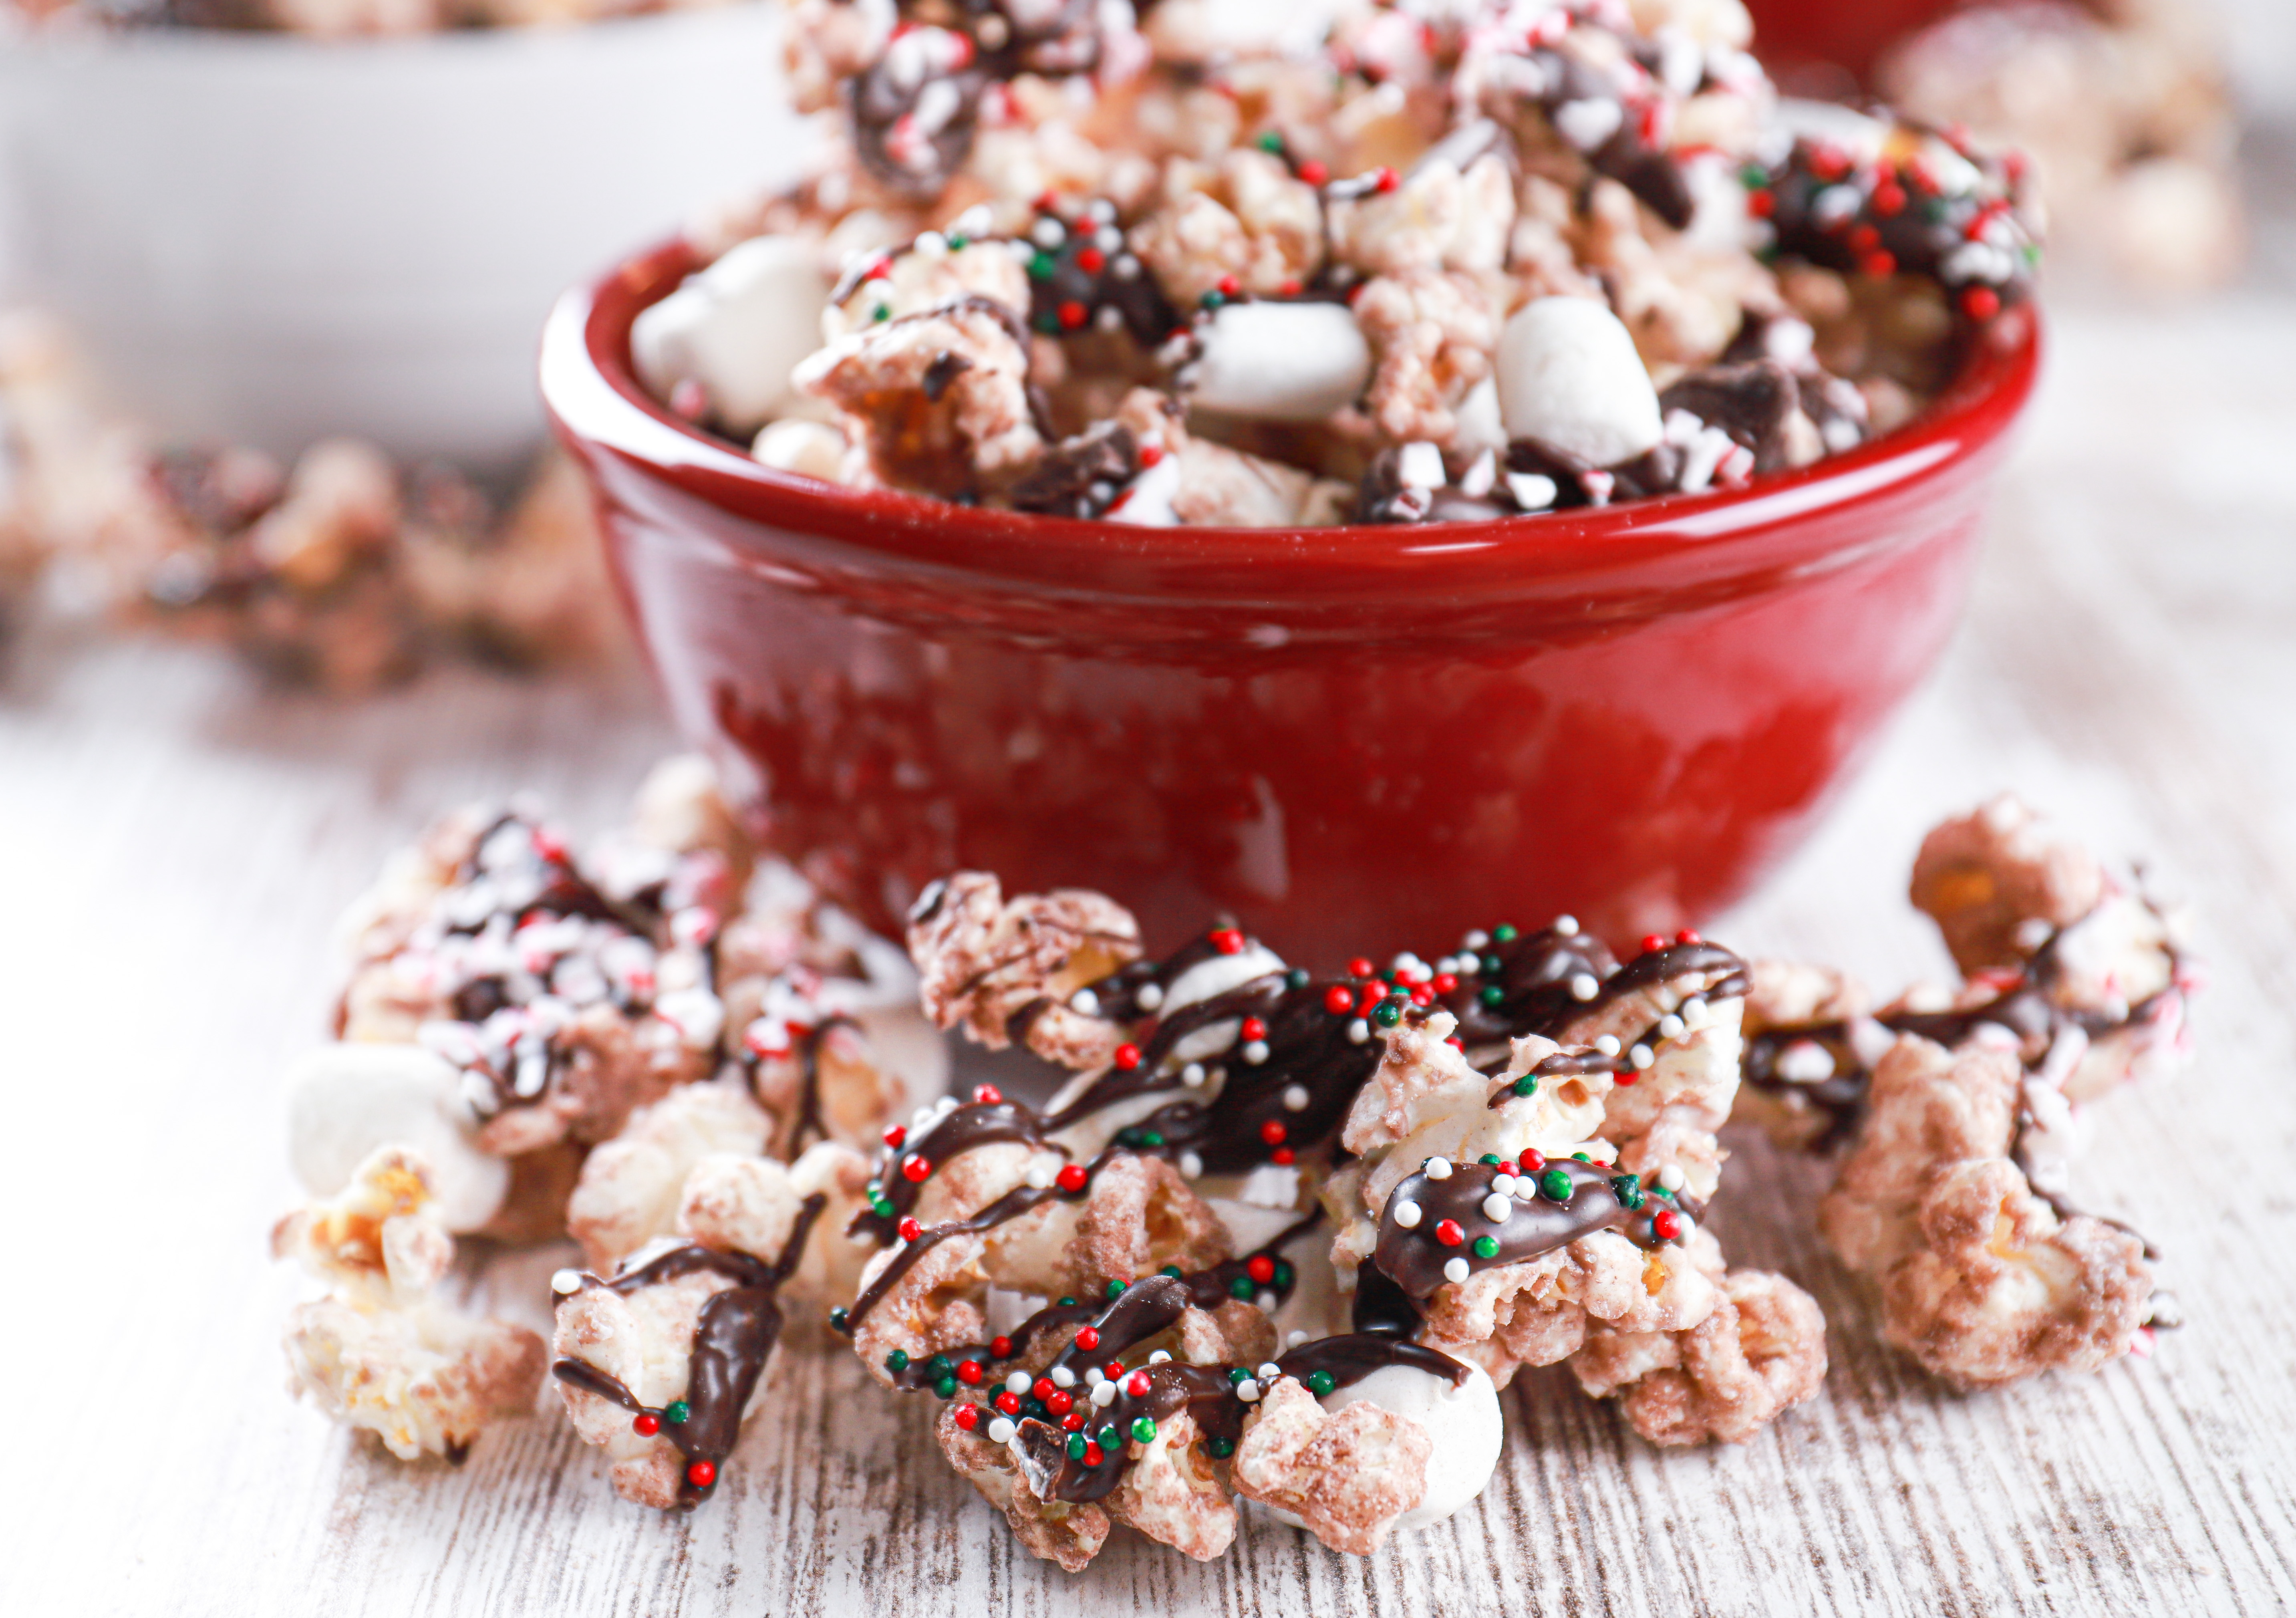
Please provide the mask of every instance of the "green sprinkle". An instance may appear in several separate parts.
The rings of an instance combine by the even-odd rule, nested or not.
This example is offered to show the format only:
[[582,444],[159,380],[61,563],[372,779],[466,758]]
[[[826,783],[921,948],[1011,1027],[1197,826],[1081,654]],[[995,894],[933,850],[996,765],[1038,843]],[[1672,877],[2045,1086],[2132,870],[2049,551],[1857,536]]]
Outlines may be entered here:
[[1536,1076],[1527,1074],[1514,1080],[1512,1088],[1514,1095],[1518,1096],[1530,1096],[1537,1093],[1538,1087],[1538,1081]]
[[953,1374],[955,1363],[945,1354],[936,1353],[927,1362],[925,1369],[928,1376],[936,1379],[943,1376]]
[[848,1329],[849,1310],[843,1306],[833,1307],[829,1312],[828,1321],[831,1330],[843,1335]]
[[1106,1424],[1097,1433],[1097,1441],[1105,1451],[1114,1452],[1121,1449],[1122,1436],[1119,1428],[1112,1424]]
[[1373,1020],[1382,1027],[1392,1027],[1401,1021],[1403,1003],[1390,998],[1381,1002],[1373,1008]]
[[1288,1261],[1278,1261],[1274,1268],[1273,1284],[1277,1289],[1288,1288],[1292,1285],[1296,1276],[1295,1269]]
[[1496,1168],[1503,1161],[1496,1154],[1485,1154],[1479,1160],[1482,1165]]
[[1236,1447],[1234,1441],[1215,1436],[1208,1441],[1208,1450],[1214,1458],[1227,1458],[1234,1453]]
[[1632,1174],[1622,1174],[1611,1179],[1611,1188],[1620,1203],[1630,1211],[1640,1211],[1646,1200],[1638,1178]]
[[1073,1297],[1065,1296],[1057,1300],[1057,1305],[1062,1308],[1074,1308],[1078,1301]]
[[943,1400],[954,1399],[960,1385],[954,1376],[944,1376],[935,1379],[932,1384],[933,1392]]
[[1505,999],[1505,991],[1499,984],[1489,984],[1480,990],[1478,998],[1482,1005],[1488,1007],[1497,1007]]
[[1583,1151],[1571,1154],[1572,1160],[1581,1162],[1591,1162],[1591,1158],[1587,1153]]
[[1168,1264],[1157,1272],[1160,1275],[1175,1278],[1182,1278],[1184,1273],[1177,1264]]
[[1320,1397],[1331,1393],[1336,1387],[1336,1378],[1328,1371],[1318,1370],[1310,1373],[1306,1379],[1306,1384],[1311,1392]]
[[947,239],[949,247],[952,251],[960,251],[969,245],[970,238],[962,233],[951,234]]
[[1089,1441],[1081,1432],[1070,1434],[1066,1441],[1067,1455],[1072,1459],[1082,1461]]
[[1056,270],[1056,259],[1049,253],[1040,251],[1032,255],[1028,267],[1028,274],[1031,279],[1042,281],[1050,279]]
[[1025,1401],[1023,1407],[1023,1416],[1041,1420],[1049,1419],[1049,1411],[1046,1406],[1038,1399],[1032,1397]]
[[1207,292],[1201,296],[1200,306],[1206,310],[1216,310],[1225,305],[1226,300],[1223,294],[1215,290]]
[[1228,1290],[1233,1297],[1242,1301],[1249,1301],[1254,1296],[1254,1285],[1248,1277],[1240,1276],[1230,1283]]
[[1270,130],[1258,137],[1257,144],[1259,149],[1269,153],[1276,153],[1283,151],[1284,142],[1281,134]]
[[1566,1170],[1557,1168],[1546,1170],[1539,1179],[1538,1187],[1541,1195],[1553,1201],[1560,1203],[1568,1202],[1572,1195],[1575,1183],[1571,1175]]
[[1126,1289],[1128,1284],[1120,1280],[1112,1279],[1108,1283],[1105,1292],[1107,1298],[1113,1299],[1120,1296]]
[[1477,1257],[1487,1260],[1497,1258],[1501,1245],[1496,1237],[1486,1235],[1476,1239],[1472,1244],[1472,1251]]
[[1286,971],[1285,977],[1287,987],[1294,990],[1307,987],[1310,981],[1310,975],[1305,968],[1293,967]]
[[1500,973],[1504,968],[1504,962],[1500,957],[1494,954],[1482,957],[1481,969],[1485,975],[1495,975]]
[[1230,1367],[1226,1373],[1232,1385],[1240,1384],[1250,1376],[1250,1372],[1242,1367]]
[[887,1369],[896,1374],[905,1372],[910,1364],[910,1357],[906,1351],[896,1349],[889,1353],[884,1362]]
[[1739,176],[1742,184],[1747,190],[1759,190],[1767,185],[1768,177],[1767,171],[1759,165],[1750,163],[1742,167]]
[[892,312],[888,305],[879,304],[873,307],[872,317],[874,322],[882,323],[890,319]]
[[681,1425],[686,1422],[690,1416],[690,1404],[682,1399],[672,1402],[664,1408],[662,1414],[664,1419],[673,1425]]
[[1139,1136],[1139,1144],[1150,1147],[1159,1147],[1166,1144],[1165,1138],[1161,1132],[1154,1130],[1142,1130]]
[[1152,1442],[1158,1434],[1155,1421],[1145,1416],[1135,1417],[1130,1429],[1132,1437],[1139,1442],[1145,1443]]
[[1493,929],[1492,935],[1495,941],[1502,943],[1512,941],[1519,936],[1518,931],[1513,924],[1502,924]]
[[1058,335],[1061,329],[1057,316],[1054,314],[1049,313],[1037,316],[1032,323],[1034,329],[1045,335]]

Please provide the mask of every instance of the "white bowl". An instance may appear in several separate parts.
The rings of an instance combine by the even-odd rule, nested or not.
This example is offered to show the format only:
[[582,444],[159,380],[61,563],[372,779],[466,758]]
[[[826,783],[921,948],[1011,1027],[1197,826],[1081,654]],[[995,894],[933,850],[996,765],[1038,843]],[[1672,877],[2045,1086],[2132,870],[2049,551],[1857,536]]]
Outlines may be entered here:
[[802,140],[780,73],[777,8],[746,5],[560,29],[468,31],[400,40],[332,43],[288,36],[171,31],[0,40],[0,285],[69,319],[122,404],[170,435],[236,440],[286,456],[328,432],[359,432],[404,456],[443,455],[476,465],[502,464],[529,450],[543,428],[533,378],[534,345],[554,295],[707,203],[793,176]]

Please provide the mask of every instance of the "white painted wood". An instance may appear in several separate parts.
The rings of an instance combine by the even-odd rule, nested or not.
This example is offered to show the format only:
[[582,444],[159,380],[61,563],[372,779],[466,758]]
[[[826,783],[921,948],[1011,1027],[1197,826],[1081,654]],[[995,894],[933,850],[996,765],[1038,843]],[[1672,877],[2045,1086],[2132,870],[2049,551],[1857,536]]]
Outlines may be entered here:
[[[432,811],[467,797],[531,784],[582,827],[609,825],[668,734],[649,696],[625,685],[521,685],[462,671],[352,709],[266,694],[207,653],[38,630],[0,688],[0,1067],[6,1101],[0,1220],[11,1241],[0,1366],[11,1441],[0,1475],[0,1613],[336,1615],[1193,1613],[1249,1614],[2267,1614],[2296,1608],[2296,483],[2284,472],[2296,435],[2296,310],[2255,299],[2170,318],[2063,318],[2045,399],[2006,496],[1965,632],[1820,837],[1759,896],[1711,931],[1740,946],[1841,959],[1890,987],[1945,960],[1901,898],[1906,864],[1926,823],[2008,784],[2197,903],[2215,982],[2196,1010],[2202,1063],[2177,1084],[2112,1097],[2077,1190],[2156,1235],[2193,1322],[2152,1361],[1959,1398],[1872,1344],[1872,1313],[1824,1257],[1807,1222],[1824,1170],[1741,1140],[1716,1221],[1739,1260],[1784,1268],[1821,1296],[1835,1365],[1822,1398],[1742,1450],[1656,1452],[1551,1372],[1524,1380],[1500,1477],[1477,1511],[1361,1563],[1260,1519],[1209,1566],[1128,1540],[1075,1580],[1028,1557],[928,1445],[925,1403],[881,1396],[849,1357],[801,1336],[775,1364],[767,1407],[712,1504],[682,1522],[620,1504],[560,1419],[542,1416],[489,1433],[465,1470],[399,1464],[283,1397],[276,1323],[301,1283],[264,1259],[267,1224],[292,1198],[282,1158],[282,1073],[323,1024],[335,913]],[[536,1309],[547,1255],[491,1282]]]

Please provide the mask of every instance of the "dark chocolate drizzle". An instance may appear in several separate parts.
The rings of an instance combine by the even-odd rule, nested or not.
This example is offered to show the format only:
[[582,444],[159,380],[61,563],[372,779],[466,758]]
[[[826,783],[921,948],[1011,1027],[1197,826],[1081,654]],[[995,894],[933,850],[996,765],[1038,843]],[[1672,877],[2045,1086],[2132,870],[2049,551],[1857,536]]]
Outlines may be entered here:
[[[1573,1158],[1545,1161],[1527,1177],[1540,1189],[1529,1198],[1510,1195],[1508,1217],[1501,1222],[1488,1220],[1482,1210],[1502,1168],[1481,1162],[1453,1164],[1448,1177],[1434,1179],[1423,1170],[1398,1183],[1382,1211],[1373,1264],[1408,1300],[1423,1302],[1447,1283],[1444,1268],[1453,1259],[1464,1259],[1472,1272],[1533,1260],[1602,1230],[1617,1228],[1644,1248],[1664,1245],[1652,1221],[1673,1205],[1663,1192],[1642,1188],[1635,1176]],[[1558,1200],[1546,1194],[1546,1180],[1555,1174],[1568,1180],[1568,1195]],[[1397,1222],[1397,1211],[1407,1203],[1420,1208],[1421,1219],[1409,1228]],[[1459,1242],[1447,1244],[1437,1234],[1446,1221],[1458,1226]],[[1494,1238],[1497,1251],[1486,1256],[1474,1251],[1478,1238]],[[1392,1299],[1373,1307],[1391,1310]]]
[[660,1431],[690,1463],[680,1482],[679,1509],[690,1509],[709,1495],[716,1483],[696,1484],[691,1475],[691,1462],[704,1461],[719,1467],[738,1438],[742,1416],[775,1344],[783,1319],[777,1292],[800,1262],[811,1228],[827,1203],[824,1193],[805,1198],[782,1251],[771,1263],[748,1253],[691,1244],[672,1248],[638,1268],[605,1281],[587,1276],[584,1281],[623,1295],[700,1272],[726,1277],[734,1285],[710,1296],[701,1307],[690,1353],[685,1421],[671,1422],[663,1409],[644,1406],[620,1380],[577,1357],[560,1358],[552,1367],[558,1379],[660,1421]]

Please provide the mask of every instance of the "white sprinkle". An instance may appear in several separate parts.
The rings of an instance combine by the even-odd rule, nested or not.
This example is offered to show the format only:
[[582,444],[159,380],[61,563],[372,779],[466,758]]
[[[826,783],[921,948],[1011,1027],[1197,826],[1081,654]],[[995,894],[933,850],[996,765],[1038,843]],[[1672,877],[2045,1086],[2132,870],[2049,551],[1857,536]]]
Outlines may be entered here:
[[1204,1165],[1200,1154],[1193,1151],[1184,1151],[1179,1156],[1178,1166],[1183,1177],[1189,1179],[1201,1179],[1204,1172]]
[[1709,1019],[1709,1008],[1702,999],[1695,998],[1684,999],[1677,1012],[1686,1027],[1695,1029],[1704,1026]]
[[1112,274],[1119,280],[1129,281],[1136,278],[1140,273],[1141,264],[1137,258],[1128,252],[1116,258],[1111,264]]
[[1079,989],[1070,997],[1070,1007],[1080,1014],[1087,1016],[1099,1016],[1101,1007],[1096,994],[1089,989]]
[[1498,1195],[1510,1196],[1514,1193],[1518,1183],[1515,1176],[1502,1172],[1495,1176],[1492,1182],[1492,1191]]
[[1466,933],[1463,939],[1463,944],[1465,949],[1472,951],[1478,951],[1483,949],[1489,941],[1488,933],[1480,930],[1473,930]]
[[1573,976],[1570,982],[1570,990],[1574,999],[1581,1002],[1591,1001],[1599,991],[1600,985],[1595,978],[1587,973],[1579,973]]
[[1566,937],[1577,936],[1580,925],[1576,916],[1566,913],[1556,917],[1552,924],[1552,930],[1560,936]]
[[1395,1205],[1390,1211],[1397,1225],[1405,1229],[1415,1228],[1421,1222],[1423,1212],[1419,1205],[1414,1202],[1405,1201]]
[[1621,1042],[1615,1035],[1604,1034],[1598,1037],[1594,1042],[1594,1047],[1604,1056],[1616,1056],[1621,1048]]
[[1686,1213],[1678,1214],[1679,1223],[1677,1240],[1686,1245],[1695,1234],[1696,1227],[1692,1218]]
[[1685,1030],[1686,1025],[1683,1018],[1677,1014],[1669,1014],[1660,1019],[1657,1025],[1657,1031],[1662,1039],[1673,1039],[1680,1036]]
[[991,1420],[987,1433],[990,1441],[999,1444],[1008,1443],[1016,1431],[1015,1424],[1008,1418],[1000,1416]]
[[1685,1175],[1680,1167],[1673,1162],[1662,1165],[1658,1172],[1657,1180],[1660,1188],[1670,1193],[1679,1191],[1685,1184]]
[[1114,1402],[1119,1392],[1117,1383],[1104,1379],[1094,1384],[1090,1397],[1095,1407],[1103,1409]]
[[1309,1335],[1305,1330],[1295,1329],[1289,1334],[1286,1339],[1286,1347],[1296,1348],[1302,1345],[1310,1340]]
[[1067,1389],[1072,1387],[1078,1379],[1076,1374],[1066,1366],[1056,1366],[1049,1371],[1048,1376],[1057,1388]]
[[1833,1077],[1835,1064],[1830,1052],[1817,1041],[1804,1039],[1792,1042],[1779,1054],[1774,1065],[1776,1077],[1796,1083],[1815,1083]]
[[1039,219],[1029,233],[1030,239],[1037,246],[1048,251],[1057,249],[1064,243],[1067,238],[1067,231],[1057,220],[1048,218]]
[[849,1232],[849,1240],[855,1245],[865,1248],[873,1248],[876,1244],[876,1238],[866,1229]]
[[1370,1026],[1365,1020],[1358,1018],[1351,1022],[1347,1030],[1347,1037],[1351,1043],[1359,1044],[1365,1042],[1370,1036]]
[[1154,1365],[1167,1362],[1172,1358],[1168,1351],[1158,1350],[1150,1353],[1148,1364]]
[[1031,1163],[1023,1178],[1031,1188],[1040,1190],[1047,1188],[1054,1183],[1057,1170],[1048,1162]]
[[1437,1156],[1429,1158],[1423,1164],[1422,1172],[1429,1179],[1439,1181],[1447,1179],[1453,1172],[1453,1165],[1446,1157]]
[[1235,1396],[1242,1402],[1249,1404],[1258,1402],[1261,1396],[1261,1390],[1258,1382],[1249,1376],[1234,1385]]
[[960,1105],[954,1096],[944,1095],[936,1103],[934,1108],[934,1117],[935,1121],[954,1112]]
[[1098,1366],[1087,1367],[1085,1376],[1088,1387],[1095,1389],[1108,1380],[1103,1371]]
[[1510,1194],[1497,1190],[1495,1181],[1493,1193],[1483,1200],[1481,1210],[1485,1218],[1491,1222],[1504,1224],[1513,1212],[1513,1200]]
[[1302,1086],[1295,1084],[1286,1088],[1282,1096],[1282,1103],[1285,1109],[1292,1112],[1304,1111],[1309,1104],[1310,1098],[1308,1091]]
[[1190,1088],[1199,1088],[1205,1082],[1206,1073],[1201,1064],[1191,1062],[1185,1066],[1180,1075],[1183,1084]]
[[938,232],[928,231],[919,235],[912,244],[912,251],[920,258],[928,260],[937,260],[947,256],[949,251],[947,240]]
[[582,1283],[580,1273],[571,1269],[561,1269],[554,1273],[551,1282],[553,1291],[559,1294],[570,1294],[579,1290]]
[[1628,1053],[1629,1063],[1638,1071],[1645,1071],[1652,1067],[1655,1058],[1653,1053],[1647,1046],[1637,1044]]
[[1033,1379],[1026,1371],[1013,1371],[1005,1380],[1005,1386],[1008,1391],[1019,1395],[1027,1395],[1033,1385]]
[[1242,1051],[1243,1060],[1249,1064],[1256,1065],[1265,1063],[1269,1054],[1269,1047],[1264,1040],[1251,1040],[1243,1045]]
[[1263,1313],[1273,1314],[1280,1305],[1281,1301],[1272,1290],[1264,1290],[1258,1294],[1254,1301],[1256,1305]]
[[1086,216],[1099,224],[1106,225],[1116,219],[1117,212],[1114,203],[1104,198],[1095,198],[1085,206]]
[[1565,140],[1582,152],[1592,152],[1605,144],[1618,130],[1624,119],[1624,109],[1618,100],[1604,98],[1568,101],[1554,109],[1550,118],[1555,129]]
[[910,1122],[910,1127],[913,1131],[929,1127],[936,1119],[932,1110],[930,1106],[921,1106],[913,1113]]
[[1270,1384],[1281,1378],[1283,1373],[1280,1365],[1273,1361],[1264,1362],[1255,1368],[1255,1376],[1262,1384]]
[[1164,1002],[1165,991],[1161,985],[1151,981],[1143,985],[1136,995],[1136,1002],[1142,1010],[1152,1012],[1158,1010]]
[[1471,1269],[1464,1257],[1454,1257],[1445,1264],[1443,1273],[1447,1280],[1455,1283],[1463,1283],[1469,1278]]

